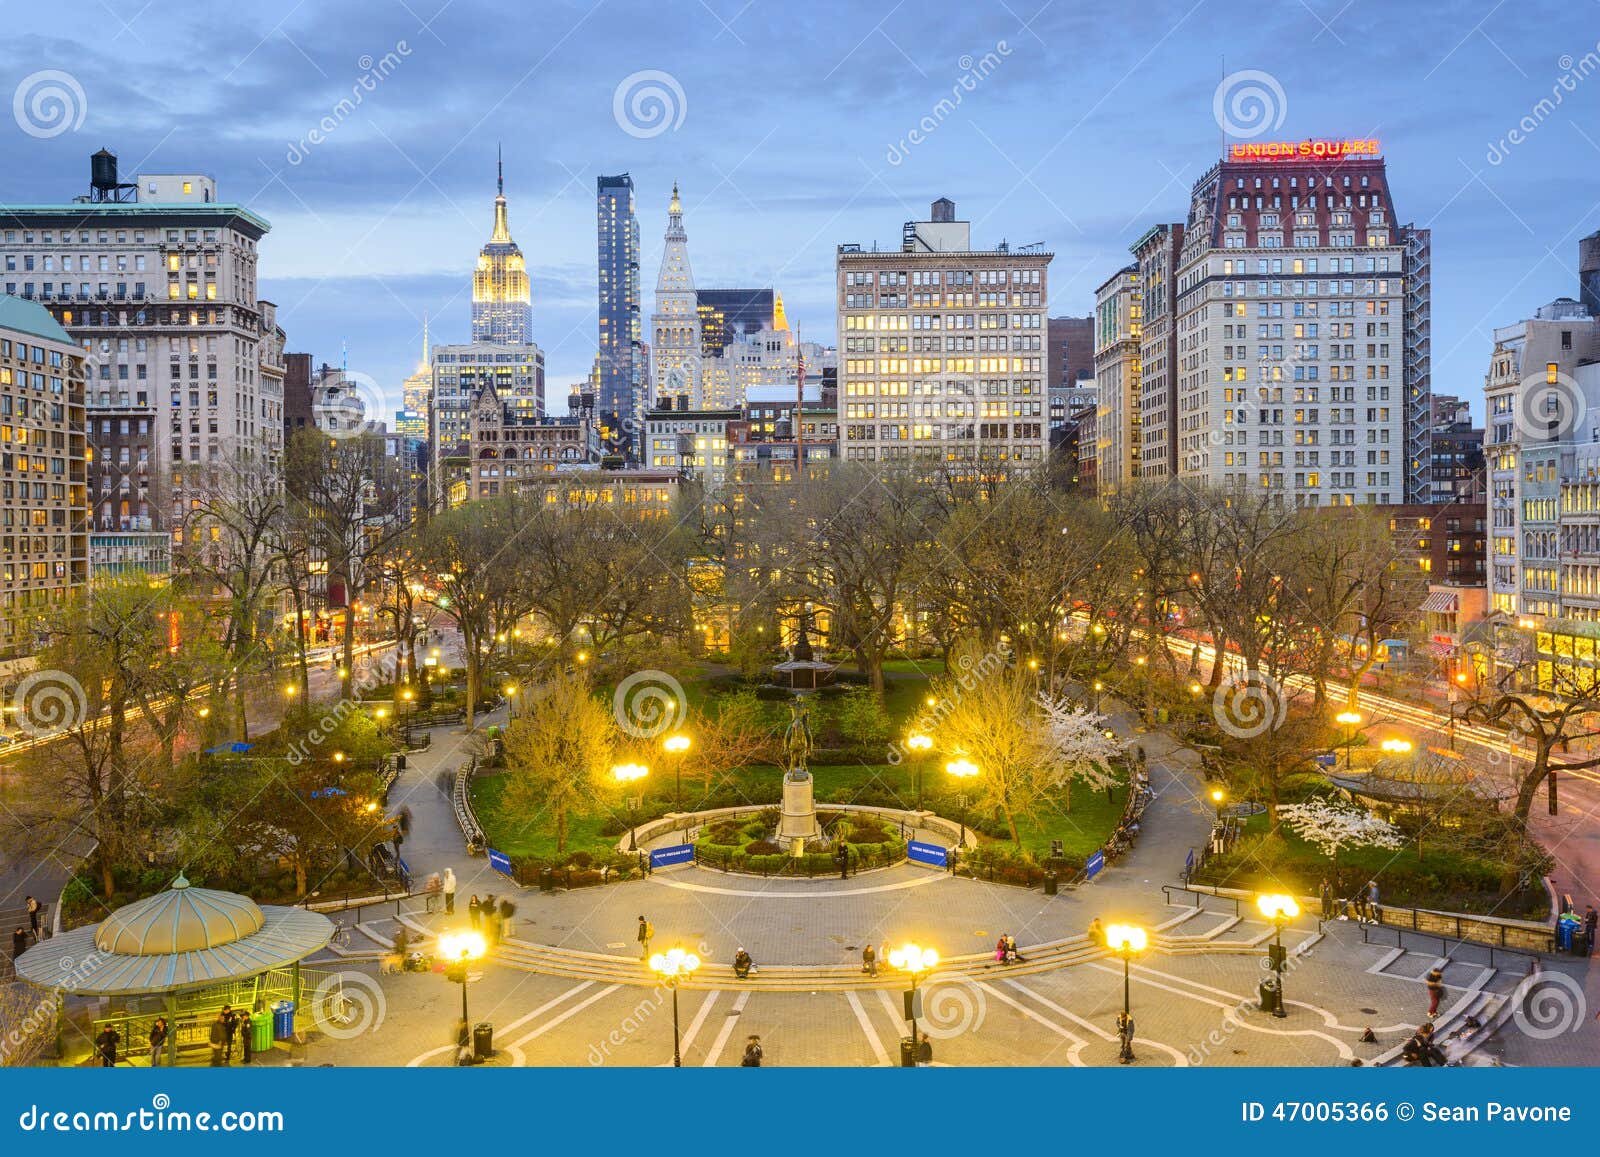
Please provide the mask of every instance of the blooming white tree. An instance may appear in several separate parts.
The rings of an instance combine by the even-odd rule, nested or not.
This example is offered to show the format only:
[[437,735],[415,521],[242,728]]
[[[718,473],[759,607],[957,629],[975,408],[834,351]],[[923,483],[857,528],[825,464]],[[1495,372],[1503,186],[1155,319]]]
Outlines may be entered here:
[[1045,734],[1052,758],[1051,785],[1065,788],[1075,779],[1095,790],[1105,789],[1119,781],[1111,761],[1122,752],[1122,745],[1108,729],[1107,717],[1074,703],[1067,698],[1040,692],[1037,702],[1045,727]]
[[1402,835],[1394,826],[1369,811],[1325,800],[1314,800],[1304,803],[1282,805],[1278,810],[1280,822],[1301,838],[1315,846],[1337,864],[1340,851],[1352,847],[1400,848],[1404,842]]

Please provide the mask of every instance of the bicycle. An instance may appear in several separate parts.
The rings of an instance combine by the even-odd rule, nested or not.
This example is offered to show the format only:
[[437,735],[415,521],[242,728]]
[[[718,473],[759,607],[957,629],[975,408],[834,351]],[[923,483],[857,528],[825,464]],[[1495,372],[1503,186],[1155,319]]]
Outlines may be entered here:
[[350,944],[350,932],[347,926],[340,920],[334,919],[334,928],[329,941],[330,945],[342,948],[348,948]]

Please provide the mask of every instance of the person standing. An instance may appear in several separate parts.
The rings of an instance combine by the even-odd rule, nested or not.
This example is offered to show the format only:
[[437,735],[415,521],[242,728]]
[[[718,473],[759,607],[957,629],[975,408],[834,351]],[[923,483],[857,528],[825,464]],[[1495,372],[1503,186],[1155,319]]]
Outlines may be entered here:
[[242,1053],[242,1064],[248,1066],[252,1063],[253,1055],[252,1027],[250,1013],[241,1009],[236,1016],[236,1020]]
[[457,883],[453,869],[447,867],[443,872],[442,889],[446,915],[453,915]]
[[163,1055],[168,1034],[167,1020],[163,1017],[157,1017],[150,1028],[148,1036],[148,1044],[150,1067],[161,1067],[163,1060]]
[[1435,967],[1426,974],[1426,983],[1429,999],[1428,1017],[1432,1018],[1436,1016],[1445,991],[1442,979],[1442,969]]
[[121,1039],[120,1035],[114,1027],[108,1024],[95,1039],[96,1048],[100,1059],[100,1067],[115,1067],[117,1048]]
[[225,1004],[220,1015],[222,1021],[224,1036],[224,1061],[231,1064],[232,1053],[235,1039],[238,1029],[238,1018],[231,1006]]
[[638,924],[636,938],[641,948],[641,959],[648,961],[650,953],[650,943],[653,936],[653,925],[641,914],[638,918]]
[[28,936],[25,930],[20,926],[15,929],[13,934],[12,949],[13,960],[20,956],[28,947]]
[[477,894],[472,894],[469,901],[468,908],[469,921],[472,929],[478,930],[480,926],[481,904]]
[[877,977],[877,956],[873,945],[869,942],[864,946],[862,958],[863,962],[862,971],[872,977]]
[[1593,955],[1596,949],[1595,940],[1597,929],[1597,923],[1600,919],[1594,906],[1590,904],[1587,908],[1583,925],[1585,933],[1587,954]]
[[1329,880],[1326,876],[1322,879],[1319,892],[1321,904],[1322,921],[1332,921],[1335,915],[1334,890]]
[[40,929],[42,910],[40,903],[34,896],[30,895],[26,897],[26,909],[28,916],[30,929],[33,939],[37,942],[40,938]]
[[227,1041],[227,1033],[224,1025],[225,1007],[214,1019],[209,1029],[210,1063],[212,1067],[222,1067],[224,1063],[224,1051]]
[[1380,923],[1380,909],[1379,905],[1380,893],[1376,880],[1372,879],[1368,881],[1366,897],[1367,917],[1371,923]]
[[763,1051],[759,1036],[752,1034],[748,1038],[741,1062],[741,1067],[762,1067]]

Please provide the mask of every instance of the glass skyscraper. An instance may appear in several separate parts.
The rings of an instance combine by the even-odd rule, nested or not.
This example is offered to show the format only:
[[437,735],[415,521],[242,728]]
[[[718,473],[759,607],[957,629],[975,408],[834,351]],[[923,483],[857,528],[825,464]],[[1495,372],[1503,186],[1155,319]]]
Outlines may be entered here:
[[599,176],[597,182],[598,294],[598,377],[597,418],[607,443],[635,457],[642,392],[639,379],[640,305],[640,242],[632,178],[628,173],[612,176]]

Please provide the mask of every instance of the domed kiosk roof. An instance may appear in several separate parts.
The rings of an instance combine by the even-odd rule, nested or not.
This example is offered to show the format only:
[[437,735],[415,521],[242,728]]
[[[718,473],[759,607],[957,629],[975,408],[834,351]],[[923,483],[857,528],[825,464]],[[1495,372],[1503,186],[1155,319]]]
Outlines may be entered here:
[[144,956],[205,950],[232,943],[261,930],[266,919],[256,902],[242,895],[194,887],[180,874],[167,891],[122,907],[100,924],[94,939],[98,951]]
[[101,923],[72,930],[40,942],[16,958],[17,976],[31,984],[72,994],[122,996],[183,991],[251,977],[299,961],[326,946],[334,927],[324,915],[295,907],[260,906],[244,895],[193,887],[180,875],[168,890],[118,909]]

